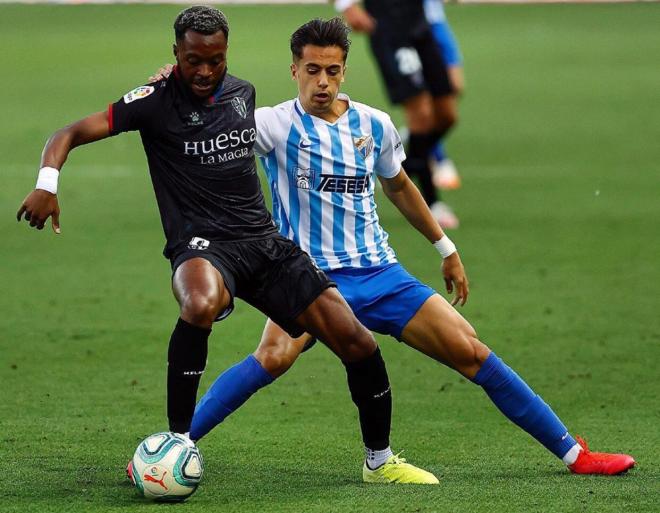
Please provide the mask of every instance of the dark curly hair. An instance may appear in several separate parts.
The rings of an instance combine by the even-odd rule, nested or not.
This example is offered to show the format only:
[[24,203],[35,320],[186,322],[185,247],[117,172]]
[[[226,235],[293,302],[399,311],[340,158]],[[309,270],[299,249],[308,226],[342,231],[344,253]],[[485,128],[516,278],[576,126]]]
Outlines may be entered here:
[[174,23],[175,36],[177,41],[181,40],[189,29],[205,35],[213,34],[219,31],[223,32],[228,41],[228,36],[229,28],[227,19],[222,12],[212,7],[199,6],[192,6],[183,10],[177,17]]

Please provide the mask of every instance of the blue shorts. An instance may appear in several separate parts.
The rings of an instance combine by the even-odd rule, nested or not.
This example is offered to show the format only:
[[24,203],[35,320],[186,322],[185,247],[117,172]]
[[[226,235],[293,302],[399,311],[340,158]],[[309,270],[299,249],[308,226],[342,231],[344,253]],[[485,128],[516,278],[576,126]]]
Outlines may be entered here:
[[372,331],[399,339],[404,328],[428,298],[436,293],[432,288],[422,283],[411,275],[398,262],[375,267],[338,269],[333,271],[326,271],[327,276],[337,284],[338,289],[362,324]]
[[443,57],[444,61],[447,66],[462,66],[462,57],[455,37],[447,21],[442,22],[444,23],[432,23],[431,26],[434,38],[436,41]]

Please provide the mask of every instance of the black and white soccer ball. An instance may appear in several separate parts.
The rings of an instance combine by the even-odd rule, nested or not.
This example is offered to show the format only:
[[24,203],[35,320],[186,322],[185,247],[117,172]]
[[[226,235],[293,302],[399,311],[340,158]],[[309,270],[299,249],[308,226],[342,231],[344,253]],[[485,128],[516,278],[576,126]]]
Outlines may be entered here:
[[150,500],[174,502],[184,500],[195,492],[201,480],[203,473],[203,459],[194,442],[182,435],[170,432],[161,432],[149,436],[139,444],[132,459],[134,483],[139,493]]

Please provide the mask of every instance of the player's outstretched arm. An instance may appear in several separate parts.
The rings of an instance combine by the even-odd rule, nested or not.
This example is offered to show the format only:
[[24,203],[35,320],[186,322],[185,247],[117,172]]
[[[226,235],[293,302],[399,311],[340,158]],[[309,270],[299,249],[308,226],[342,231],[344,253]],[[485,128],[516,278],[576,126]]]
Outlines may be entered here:
[[402,168],[397,175],[391,178],[379,177],[385,193],[388,198],[404,216],[412,226],[434,244],[443,257],[442,269],[447,291],[451,294],[455,291],[455,296],[451,305],[465,305],[469,292],[469,283],[458,252],[435,220],[420,192]]
[[108,137],[110,133],[107,112],[103,111],[93,114],[55,132],[48,140],[42,153],[39,176],[35,190],[28,194],[22,203],[17,213],[17,219],[19,223],[23,217],[31,226],[40,230],[43,229],[48,218],[52,217],[52,226],[55,233],[60,234],[59,218],[60,210],[57,197],[57,185],[59,173],[71,150],[76,147]]

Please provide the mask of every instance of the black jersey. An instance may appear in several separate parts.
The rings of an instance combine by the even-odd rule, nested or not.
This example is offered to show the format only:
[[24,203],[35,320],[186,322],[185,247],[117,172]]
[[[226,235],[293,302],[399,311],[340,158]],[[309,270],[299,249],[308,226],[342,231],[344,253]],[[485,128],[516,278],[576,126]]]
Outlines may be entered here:
[[423,0],[365,0],[364,5],[368,13],[372,16],[380,23],[386,23],[391,22],[393,28],[405,31],[425,21],[425,17],[423,4]]
[[164,253],[169,258],[173,248],[196,237],[213,241],[250,240],[276,235],[277,231],[266,206],[257,174],[253,149],[256,133],[254,117],[255,89],[250,83],[227,74],[212,97],[205,100],[196,97],[181,80],[176,69],[168,79],[134,89],[117,102],[109,106],[108,116],[111,135],[132,130],[139,130],[146,156],[167,242]]

